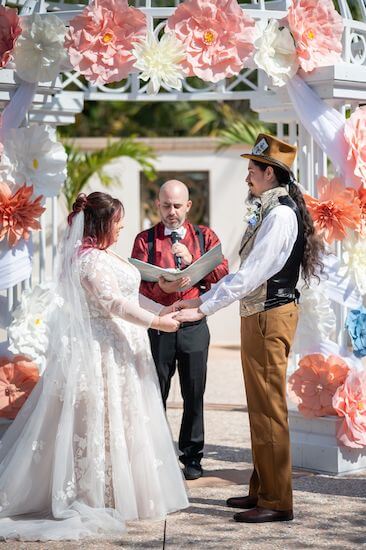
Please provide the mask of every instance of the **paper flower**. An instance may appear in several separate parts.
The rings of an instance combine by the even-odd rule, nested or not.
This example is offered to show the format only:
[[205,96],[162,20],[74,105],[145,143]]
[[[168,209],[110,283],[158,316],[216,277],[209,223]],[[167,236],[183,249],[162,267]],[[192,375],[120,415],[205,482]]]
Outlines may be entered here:
[[337,389],[344,381],[349,371],[349,368],[345,361],[335,355],[331,355],[327,358],[322,354],[317,353],[307,355],[300,360],[299,367],[290,377],[288,383],[288,392],[290,399],[296,403],[300,412],[306,417],[311,418],[315,417],[335,414],[332,403],[332,399]]
[[0,68],[5,67],[12,58],[12,54],[15,46],[16,41],[22,31],[19,20],[19,17],[16,9],[8,7],[0,6]]
[[145,36],[146,32],[146,17],[141,11],[133,7],[129,7],[127,0],[96,0],[86,7],[81,14],[71,19],[69,30],[65,44],[68,51],[70,61],[75,70],[82,74],[93,84],[103,84],[123,80],[130,73],[136,60],[132,53],[132,44]]
[[353,352],[356,357],[362,357],[366,356],[366,308],[362,307],[361,309],[356,310],[352,310],[348,313],[345,325],[349,333],[352,343],[353,348]]
[[303,354],[314,350],[314,344],[328,340],[335,333],[336,325],[336,319],[335,314],[325,290],[321,285],[311,287],[305,287],[301,289],[299,304],[299,319],[292,348],[295,353]]
[[346,229],[359,229],[361,220],[361,212],[358,198],[353,189],[345,188],[340,179],[336,178],[330,181],[325,177],[320,177],[317,184],[319,200],[309,195],[304,195],[306,205],[313,219],[316,229],[324,238],[329,245],[335,240],[343,240],[346,235]]
[[145,81],[149,81],[147,88],[148,94],[157,94],[162,85],[166,87],[181,90],[182,88],[182,79],[185,77],[183,68],[179,64],[185,59],[185,51],[181,42],[176,39],[174,35],[168,34],[164,34],[159,42],[153,33],[149,33],[145,40],[133,44],[134,48],[132,52],[137,60],[133,66],[143,72],[138,76]]
[[4,358],[0,358],[0,417],[10,419],[14,419],[33,389],[39,379],[39,372],[37,366],[27,358],[22,356],[17,356],[12,359]]
[[10,246],[16,245],[21,238],[28,240],[30,235],[30,230],[40,229],[40,224],[37,219],[46,209],[41,206],[42,196],[38,197],[32,201],[33,187],[24,185],[13,194],[9,187],[6,183],[0,183],[0,242],[6,237]]
[[13,313],[13,320],[8,330],[10,344],[9,349],[12,353],[25,355],[31,359],[39,366],[43,364],[43,358],[48,346],[49,336],[48,316],[52,312],[54,308],[61,307],[63,303],[61,297],[56,294],[52,284],[41,284],[34,286],[32,290],[23,292],[21,296],[21,303]]
[[333,398],[333,406],[337,413],[344,418],[337,433],[337,437],[341,444],[354,448],[361,448],[366,446],[366,370],[358,371],[352,370],[347,377],[343,385],[338,388]]
[[304,71],[309,72],[318,67],[333,65],[341,60],[342,47],[343,19],[335,9],[332,0],[293,0],[288,12],[288,21],[291,32],[295,40],[298,59],[301,66]]
[[17,74],[26,82],[45,82],[52,81],[57,77],[66,58],[66,53],[64,49],[64,40],[66,32],[66,28],[61,19],[54,15],[47,14],[47,17],[42,17],[36,14],[28,18],[24,18],[22,22],[23,31],[20,37],[18,38],[14,52],[15,65]]
[[346,275],[352,278],[356,285],[361,295],[366,294],[366,238],[355,239],[352,235],[343,241],[343,247],[342,262],[347,268]]
[[260,36],[255,40],[254,45],[257,51],[254,56],[254,60],[258,67],[264,70],[268,76],[272,79],[274,85],[280,87],[285,85],[288,79],[293,77],[297,72],[299,67],[294,40],[288,28],[284,27],[280,28],[277,20],[272,19],[263,30],[263,22],[257,22],[258,32],[262,31]]
[[47,197],[57,196],[61,187],[66,177],[66,168],[67,156],[63,145],[57,142],[55,136],[55,132],[52,128],[41,125],[31,125],[33,126],[23,128],[13,129],[8,132],[4,144],[4,152],[2,158],[2,170],[7,169],[10,175],[17,184],[25,182],[28,185],[33,185],[36,196],[41,194]]
[[350,118],[345,121],[344,134],[346,140],[349,145],[348,160],[353,159],[355,163],[355,175],[361,178],[366,185],[366,107],[359,107],[351,114]]
[[222,79],[236,75],[241,71],[245,62],[251,55],[254,49],[253,42],[255,38],[255,21],[246,15],[239,5],[236,0],[187,0],[179,5],[168,19],[165,32],[172,32],[184,45],[186,53],[186,59],[182,64],[188,76],[199,76],[203,81],[217,82]]

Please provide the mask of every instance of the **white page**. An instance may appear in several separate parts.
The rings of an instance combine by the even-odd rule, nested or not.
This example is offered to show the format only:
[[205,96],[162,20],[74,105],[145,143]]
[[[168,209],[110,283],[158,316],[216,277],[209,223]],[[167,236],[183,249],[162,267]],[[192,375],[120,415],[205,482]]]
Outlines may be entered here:
[[193,286],[205,277],[209,273],[215,269],[223,260],[223,257],[220,243],[214,247],[185,269],[179,270],[172,268],[162,268],[133,258],[129,258],[130,263],[131,263],[140,270],[142,280],[150,282],[157,282],[159,277],[162,276],[169,281],[174,281],[184,276],[190,277],[191,281],[190,286],[185,287],[185,290]]

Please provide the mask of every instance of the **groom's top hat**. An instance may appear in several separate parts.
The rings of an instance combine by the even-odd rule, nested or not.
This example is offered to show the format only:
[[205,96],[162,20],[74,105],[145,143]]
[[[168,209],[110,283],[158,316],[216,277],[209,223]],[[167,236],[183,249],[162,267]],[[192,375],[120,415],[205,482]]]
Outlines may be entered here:
[[296,147],[278,139],[272,135],[260,133],[257,138],[255,144],[251,153],[240,155],[242,157],[254,160],[266,164],[277,166],[291,173],[291,167],[296,155]]

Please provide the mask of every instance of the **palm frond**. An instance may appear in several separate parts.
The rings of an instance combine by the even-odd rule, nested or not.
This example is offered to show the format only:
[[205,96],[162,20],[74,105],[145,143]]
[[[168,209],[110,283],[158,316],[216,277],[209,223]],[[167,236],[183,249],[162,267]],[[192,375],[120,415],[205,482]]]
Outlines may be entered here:
[[85,186],[90,178],[94,174],[98,174],[102,184],[107,187],[116,182],[120,182],[120,178],[110,176],[104,170],[107,165],[113,160],[120,157],[128,157],[134,159],[140,166],[143,172],[148,179],[153,179],[156,172],[152,161],[155,157],[154,153],[151,147],[136,141],[132,138],[127,138],[115,142],[111,142],[102,150],[90,153],[81,151],[72,144],[68,142],[65,146],[68,156],[67,170],[68,174],[64,185],[62,191],[66,199],[67,205],[70,211],[77,196]]
[[217,150],[220,150],[236,144],[253,144],[256,138],[259,133],[268,133],[268,128],[260,122],[251,122],[244,120],[238,120],[226,129],[220,131],[218,135],[220,139],[220,142]]

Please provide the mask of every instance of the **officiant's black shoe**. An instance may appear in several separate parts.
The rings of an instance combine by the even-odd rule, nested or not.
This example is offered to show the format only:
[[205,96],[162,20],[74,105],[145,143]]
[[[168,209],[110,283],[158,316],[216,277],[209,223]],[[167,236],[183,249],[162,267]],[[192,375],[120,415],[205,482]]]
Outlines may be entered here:
[[275,522],[278,521],[289,521],[293,520],[293,514],[292,510],[282,511],[267,509],[259,507],[256,507],[252,509],[242,512],[236,513],[234,516],[234,520],[238,522],[253,523]]
[[257,497],[248,495],[249,496],[239,497],[232,497],[228,499],[227,498],[226,505],[229,507],[243,509],[251,509],[256,507],[258,499]]
[[201,477],[203,472],[200,463],[196,460],[193,459],[185,464],[183,471],[183,472],[185,479],[189,480],[193,480],[197,479]]

